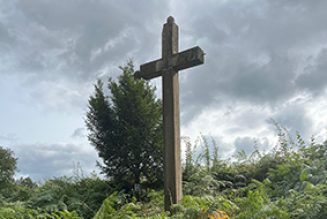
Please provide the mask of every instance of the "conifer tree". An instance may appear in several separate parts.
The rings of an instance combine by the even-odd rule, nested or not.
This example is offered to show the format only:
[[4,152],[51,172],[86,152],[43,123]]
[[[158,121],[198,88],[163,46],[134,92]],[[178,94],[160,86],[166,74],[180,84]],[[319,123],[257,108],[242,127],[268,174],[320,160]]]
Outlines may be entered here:
[[14,175],[16,170],[17,160],[14,156],[14,152],[9,149],[4,148],[0,146],[0,198],[2,194],[4,196],[8,196],[11,194],[14,183]]
[[142,184],[148,187],[160,187],[163,183],[163,157],[162,115],[161,117],[162,110],[161,101],[156,98],[155,93],[155,89],[147,82],[143,80],[135,80],[133,76],[133,65],[131,61],[125,66],[119,68],[123,71],[117,82],[109,78],[108,87],[111,95],[108,98],[104,93],[103,82],[99,80],[95,87],[95,92],[89,99],[89,110],[87,114],[86,124],[89,131],[89,140],[96,149],[103,162],[101,166],[103,172],[119,187],[125,189],[130,189],[137,184]]

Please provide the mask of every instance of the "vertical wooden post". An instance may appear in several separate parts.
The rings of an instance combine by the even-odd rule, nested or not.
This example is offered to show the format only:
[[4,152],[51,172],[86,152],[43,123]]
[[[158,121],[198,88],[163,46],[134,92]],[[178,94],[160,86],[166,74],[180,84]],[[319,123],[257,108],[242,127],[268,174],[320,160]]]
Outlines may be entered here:
[[163,90],[163,108],[164,142],[164,188],[165,210],[170,212],[172,204],[177,204],[182,198],[182,178],[181,161],[180,138],[180,127],[179,104],[179,83],[178,70],[181,70],[199,65],[204,63],[204,53],[201,48],[195,47],[178,53],[178,27],[175,23],[173,17],[168,17],[167,21],[164,25],[162,33],[162,58],[157,60],[146,63],[140,66],[140,71],[135,72],[134,77],[137,78],[142,78],[146,80],[160,76],[164,77],[162,86]]
[[164,176],[165,198],[165,210],[170,210],[171,205],[179,202],[182,198],[182,176],[180,152],[180,127],[179,104],[179,81],[178,72],[173,69],[170,62],[172,55],[178,53],[178,27],[175,23],[173,18],[169,17],[166,24],[164,24],[162,35],[162,55],[165,68],[163,72],[163,112],[164,134]]

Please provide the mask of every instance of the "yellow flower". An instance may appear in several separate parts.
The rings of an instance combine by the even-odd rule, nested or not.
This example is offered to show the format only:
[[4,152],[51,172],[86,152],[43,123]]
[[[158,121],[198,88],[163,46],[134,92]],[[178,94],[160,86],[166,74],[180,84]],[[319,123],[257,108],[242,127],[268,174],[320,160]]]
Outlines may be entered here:
[[222,211],[217,211],[219,212],[214,211],[209,214],[208,215],[208,219],[230,219],[226,212]]

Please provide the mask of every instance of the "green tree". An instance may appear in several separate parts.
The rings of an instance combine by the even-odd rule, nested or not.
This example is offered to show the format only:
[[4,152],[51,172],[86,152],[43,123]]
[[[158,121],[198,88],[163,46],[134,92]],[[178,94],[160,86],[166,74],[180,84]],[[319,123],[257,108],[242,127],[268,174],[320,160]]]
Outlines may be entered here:
[[6,149],[2,147],[0,147],[0,194],[4,195],[5,196],[9,195],[14,183],[14,175],[16,168],[16,163],[17,159],[15,158],[13,153],[10,149]]
[[109,97],[104,95],[103,82],[99,80],[95,87],[95,92],[89,99],[89,110],[87,114],[86,124],[89,131],[89,140],[96,149],[99,155],[103,160],[103,164],[99,164],[106,175],[121,188],[130,189],[137,184],[142,184],[148,187],[153,187],[162,186],[163,173],[162,134],[162,129],[161,102],[155,97],[155,89],[147,82],[143,80],[135,80],[133,76],[133,65],[130,61],[126,66],[120,67],[122,73],[117,82],[109,78],[108,87],[111,94]]

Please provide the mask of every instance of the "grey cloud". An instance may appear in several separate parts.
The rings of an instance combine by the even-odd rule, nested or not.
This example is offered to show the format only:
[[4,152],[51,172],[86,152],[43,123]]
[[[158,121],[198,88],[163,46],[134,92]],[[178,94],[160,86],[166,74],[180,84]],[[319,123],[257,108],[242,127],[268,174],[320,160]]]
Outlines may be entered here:
[[322,50],[321,50],[314,63],[306,67],[303,74],[302,74],[296,79],[296,83],[297,83],[299,87],[302,87],[309,90],[310,91],[315,94],[321,94],[324,89],[326,88],[327,84],[327,76],[326,72],[327,66],[327,50],[326,48]]
[[6,46],[14,41],[8,30],[6,28],[4,24],[0,21],[0,48],[4,46]]
[[[38,96],[48,96],[58,93],[56,100],[61,98],[58,84],[68,85],[67,90],[73,87],[80,87],[69,92],[73,93],[81,91],[77,96],[85,96],[85,87],[89,88],[99,75],[108,74],[117,75],[118,65],[124,64],[129,58],[138,57],[134,60],[146,61],[150,54],[154,53],[158,49],[153,47],[160,35],[160,26],[169,12],[168,2],[149,1],[140,1],[136,4],[132,1],[125,1],[118,4],[116,1],[103,1],[99,0],[93,1],[45,1],[19,0],[10,2],[4,0],[1,4],[5,9],[4,16],[0,18],[1,25],[0,32],[9,29],[15,40],[15,44],[11,44],[4,54],[0,52],[0,59],[8,58],[7,64],[2,67],[1,74],[18,74],[22,84],[31,98],[41,102]],[[72,99],[67,99],[65,105],[73,105]],[[158,31],[153,31],[153,26],[158,26]],[[66,106],[57,106],[57,110]],[[47,84],[47,90],[44,89],[44,84]]]
[[18,165],[19,175],[28,176],[35,180],[42,180],[46,178],[52,177],[56,177],[66,175],[72,175],[75,167],[79,164],[83,171],[87,174],[96,169],[96,164],[97,156],[95,151],[88,148],[84,145],[68,144],[54,144],[50,145],[42,144],[22,144],[13,146],[12,149],[18,159]]
[[[226,74],[224,82],[220,84],[221,89],[227,93],[230,96],[240,99],[260,104],[269,102],[272,103],[279,99],[283,99],[290,96],[294,91],[294,87],[292,84],[292,79],[294,76],[290,62],[286,57],[280,57],[276,55],[270,58],[272,59],[268,63],[261,66],[256,64],[248,65],[240,64],[234,72],[227,68],[225,69]],[[232,63],[230,63],[231,67]]]
[[[145,7],[141,7],[142,1],[133,7],[131,7],[132,1],[128,1],[123,3],[118,4],[114,1],[67,1],[63,2],[53,1],[34,1],[28,0],[19,2],[17,6],[18,10],[22,12],[29,25],[34,25],[39,29],[44,30],[43,35],[54,35],[57,41],[52,50],[59,50],[55,57],[60,65],[76,71],[67,73],[73,77],[80,79],[90,79],[98,71],[107,66],[116,65],[123,60],[128,58],[128,54],[135,50],[141,49],[138,44],[139,36],[148,33],[147,26],[151,26],[164,12],[153,10],[159,7],[158,2],[147,2]],[[167,7],[164,3],[161,7]],[[33,33],[27,32],[28,36]],[[152,19],[147,19],[147,17],[152,17]]]
[[78,128],[76,129],[75,129],[72,135],[71,136],[71,137],[76,138],[84,138],[86,136],[85,131],[85,129],[83,128]]
[[190,73],[181,88],[185,87],[186,92],[182,90],[182,104],[187,108],[186,111],[189,112],[187,119],[191,119],[205,108],[212,107],[221,107],[233,101],[235,105],[244,102],[249,102],[259,106],[264,104],[272,106],[286,100],[296,93],[296,88],[292,82],[295,78],[295,74],[292,61],[285,57],[281,57],[276,54],[272,54],[266,64],[257,63],[253,63],[240,55],[235,53],[236,51],[231,53],[218,55],[222,61],[213,60],[215,56],[207,60],[206,65],[203,70],[199,68],[198,73],[194,72]]
[[[204,136],[207,140],[208,145],[209,143],[209,149],[212,154],[214,151],[214,145],[218,146],[218,153],[220,158],[225,159],[229,159],[236,153],[243,150],[247,155],[250,155],[256,149],[267,152],[269,150],[270,150],[273,145],[269,142],[268,138],[262,138],[254,137],[250,136],[238,137],[235,138],[233,143],[226,143],[221,136]],[[202,150],[198,147],[198,151]]]
[[[304,1],[223,1],[212,1],[205,4],[197,0],[193,0],[187,3],[183,2],[142,1],[137,4],[131,0],[118,3],[114,1],[47,1],[18,0],[10,3],[3,1],[4,9],[0,32],[7,33],[9,28],[17,43],[10,48],[14,61],[22,74],[29,75],[29,82],[26,86],[37,88],[41,80],[57,83],[62,79],[84,86],[91,83],[101,73],[111,71],[130,57],[135,57],[136,63],[158,58],[160,47],[160,35],[162,24],[170,12],[176,13],[176,20],[180,27],[181,47],[199,45],[207,52],[205,65],[190,71],[181,81],[183,110],[183,117],[190,120],[208,106],[213,105],[221,106],[228,98],[258,104],[267,103],[273,105],[290,97],[304,87],[312,89],[313,85],[303,82],[314,71],[309,71],[295,82],[300,61],[307,59],[298,56],[310,56],[306,49],[321,44],[327,29],[325,19],[327,15],[324,10],[327,3],[323,1],[308,2]],[[324,69],[322,65],[313,69]],[[319,89],[323,86],[318,84],[315,89]],[[298,55],[300,51],[303,55]]]
[[[272,119],[279,124],[279,125],[287,130],[294,141],[295,139],[296,133],[299,132],[303,138],[303,139],[308,140],[313,133],[309,133],[312,129],[313,122],[310,117],[308,117],[304,108],[300,105],[290,105],[281,109],[272,116]],[[276,129],[274,128],[277,128],[272,126],[271,128]]]
[[[182,102],[189,114],[187,118],[191,119],[208,106],[217,107],[223,106],[230,99],[241,102],[245,101],[257,105],[267,104],[273,107],[287,100],[303,90],[304,85],[295,82],[305,63],[314,53],[311,48],[320,49],[325,42],[324,36],[327,32],[327,23],[322,21],[327,19],[325,11],[327,1],[317,1],[313,3],[306,1],[250,1],[241,1],[211,2],[204,4],[199,1],[191,1],[189,4],[176,3],[177,6],[186,8],[180,17],[182,27],[186,29],[187,37],[187,45],[196,43],[206,51],[206,63],[183,78],[181,87],[187,90],[182,96]],[[304,76],[305,80],[316,73],[311,72]],[[324,68],[324,65],[316,67],[317,71]],[[322,85],[317,84],[316,88],[321,91]],[[318,82],[307,82],[306,86],[311,88],[310,83]],[[315,78],[319,78],[318,72]]]
[[255,139],[250,137],[242,137],[244,138],[239,137],[235,139],[234,144],[236,148],[236,151],[242,151],[242,150],[247,154],[251,154],[254,150],[255,143]]
[[218,157],[221,159],[229,159],[236,148],[234,146],[230,144],[225,142],[221,136],[219,136],[203,135],[201,138],[200,136],[194,141],[196,142],[191,142],[189,141],[191,140],[186,137],[183,138],[184,141],[191,143],[193,149],[195,149],[193,152],[193,159],[195,160],[199,158],[199,156],[203,155],[204,151],[205,143],[202,138],[204,138],[208,144],[211,156],[213,156],[214,151],[216,145],[218,148]]
[[233,134],[246,130],[252,130],[265,125],[267,117],[267,112],[264,111],[264,108],[255,107],[251,107],[253,108],[243,110],[240,112],[233,113],[235,112],[231,111],[230,113],[232,118],[231,119],[230,126],[227,130],[228,133]]
[[271,146],[268,139],[265,138],[261,139],[247,136],[245,137],[237,137],[234,142],[236,152],[243,151],[248,155],[249,155],[254,152],[255,149],[257,149],[261,151],[265,151],[269,150]]
[[223,159],[229,159],[234,151],[235,149],[235,147],[234,146],[230,144],[225,142],[221,136],[212,136],[213,140],[214,140],[211,145],[211,150],[213,153],[214,145],[215,143],[217,147],[218,145],[218,156]]

